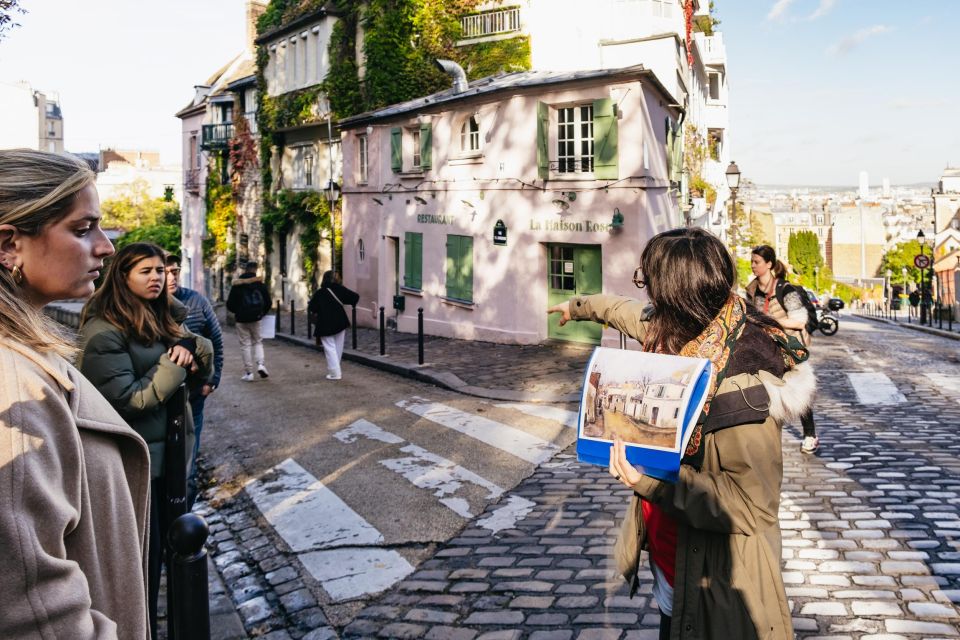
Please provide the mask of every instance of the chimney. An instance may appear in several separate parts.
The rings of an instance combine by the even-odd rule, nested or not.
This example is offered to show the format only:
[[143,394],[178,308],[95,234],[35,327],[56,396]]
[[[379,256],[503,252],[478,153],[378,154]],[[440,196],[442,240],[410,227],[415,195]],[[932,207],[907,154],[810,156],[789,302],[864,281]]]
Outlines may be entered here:
[[442,59],[436,59],[435,62],[438,67],[452,78],[453,82],[452,88],[454,93],[461,93],[467,90],[468,86],[466,75],[462,67],[454,61]]
[[257,36],[257,22],[259,18],[265,11],[267,7],[267,0],[247,0],[246,5],[246,46],[248,51],[253,52],[256,50],[254,42]]

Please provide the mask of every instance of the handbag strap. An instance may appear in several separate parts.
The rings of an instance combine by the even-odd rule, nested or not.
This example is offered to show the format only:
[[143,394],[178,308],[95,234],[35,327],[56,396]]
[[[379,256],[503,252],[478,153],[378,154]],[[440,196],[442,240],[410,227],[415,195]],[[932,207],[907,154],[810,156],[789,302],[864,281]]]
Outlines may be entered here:
[[336,301],[342,306],[344,306],[342,302],[336,295],[331,288],[328,287],[327,291],[331,294]]

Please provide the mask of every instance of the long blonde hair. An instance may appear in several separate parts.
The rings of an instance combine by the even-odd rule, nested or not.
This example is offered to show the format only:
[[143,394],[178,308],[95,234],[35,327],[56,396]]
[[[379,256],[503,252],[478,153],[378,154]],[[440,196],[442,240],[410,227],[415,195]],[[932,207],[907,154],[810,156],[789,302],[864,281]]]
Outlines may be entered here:
[[[46,227],[68,215],[74,207],[76,194],[95,182],[95,174],[83,161],[69,154],[60,154],[24,149],[0,150],[0,224],[10,224],[26,235],[33,236],[44,233]],[[22,286],[16,282],[8,269],[0,268],[0,335],[41,352],[53,352],[68,358],[77,350],[60,327],[39,310],[28,304]]]

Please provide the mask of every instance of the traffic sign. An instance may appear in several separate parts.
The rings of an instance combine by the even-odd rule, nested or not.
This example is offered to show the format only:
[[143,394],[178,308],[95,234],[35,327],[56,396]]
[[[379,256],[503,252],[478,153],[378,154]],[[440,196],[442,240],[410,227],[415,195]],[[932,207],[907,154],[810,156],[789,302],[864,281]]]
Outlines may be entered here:
[[930,266],[930,259],[928,256],[921,254],[914,257],[914,266],[920,269],[925,269]]

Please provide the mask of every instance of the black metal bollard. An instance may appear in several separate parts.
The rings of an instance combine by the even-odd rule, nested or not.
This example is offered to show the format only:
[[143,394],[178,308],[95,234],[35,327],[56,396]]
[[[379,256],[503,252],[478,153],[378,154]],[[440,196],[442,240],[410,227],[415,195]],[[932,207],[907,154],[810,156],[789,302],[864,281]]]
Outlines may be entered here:
[[[187,511],[187,497],[186,482],[189,465],[186,435],[187,398],[185,383],[181,385],[166,404],[167,412],[167,426],[164,462],[164,471],[166,498],[165,513],[165,522],[171,523]],[[165,539],[167,532],[160,532]]]
[[939,302],[937,305],[938,329],[942,330],[943,326],[943,310],[942,306]]
[[281,302],[279,299],[276,301],[275,324],[275,332],[278,333],[280,332],[281,308]]
[[385,310],[384,306],[379,306],[379,352],[381,356],[385,355]]
[[355,304],[352,307],[352,349],[355,350],[357,349],[357,310]]
[[171,551],[168,568],[169,576],[168,637],[174,640],[209,640],[210,636],[207,554],[204,545],[210,531],[204,519],[192,513],[187,513],[176,519],[171,525],[167,540]]
[[306,336],[308,340],[310,339],[312,334],[312,329],[311,314],[308,310],[306,317]]
[[418,310],[418,364],[423,365],[424,363],[424,328],[423,309],[421,306]]
[[295,335],[295,301],[291,298],[290,305],[290,335]]

